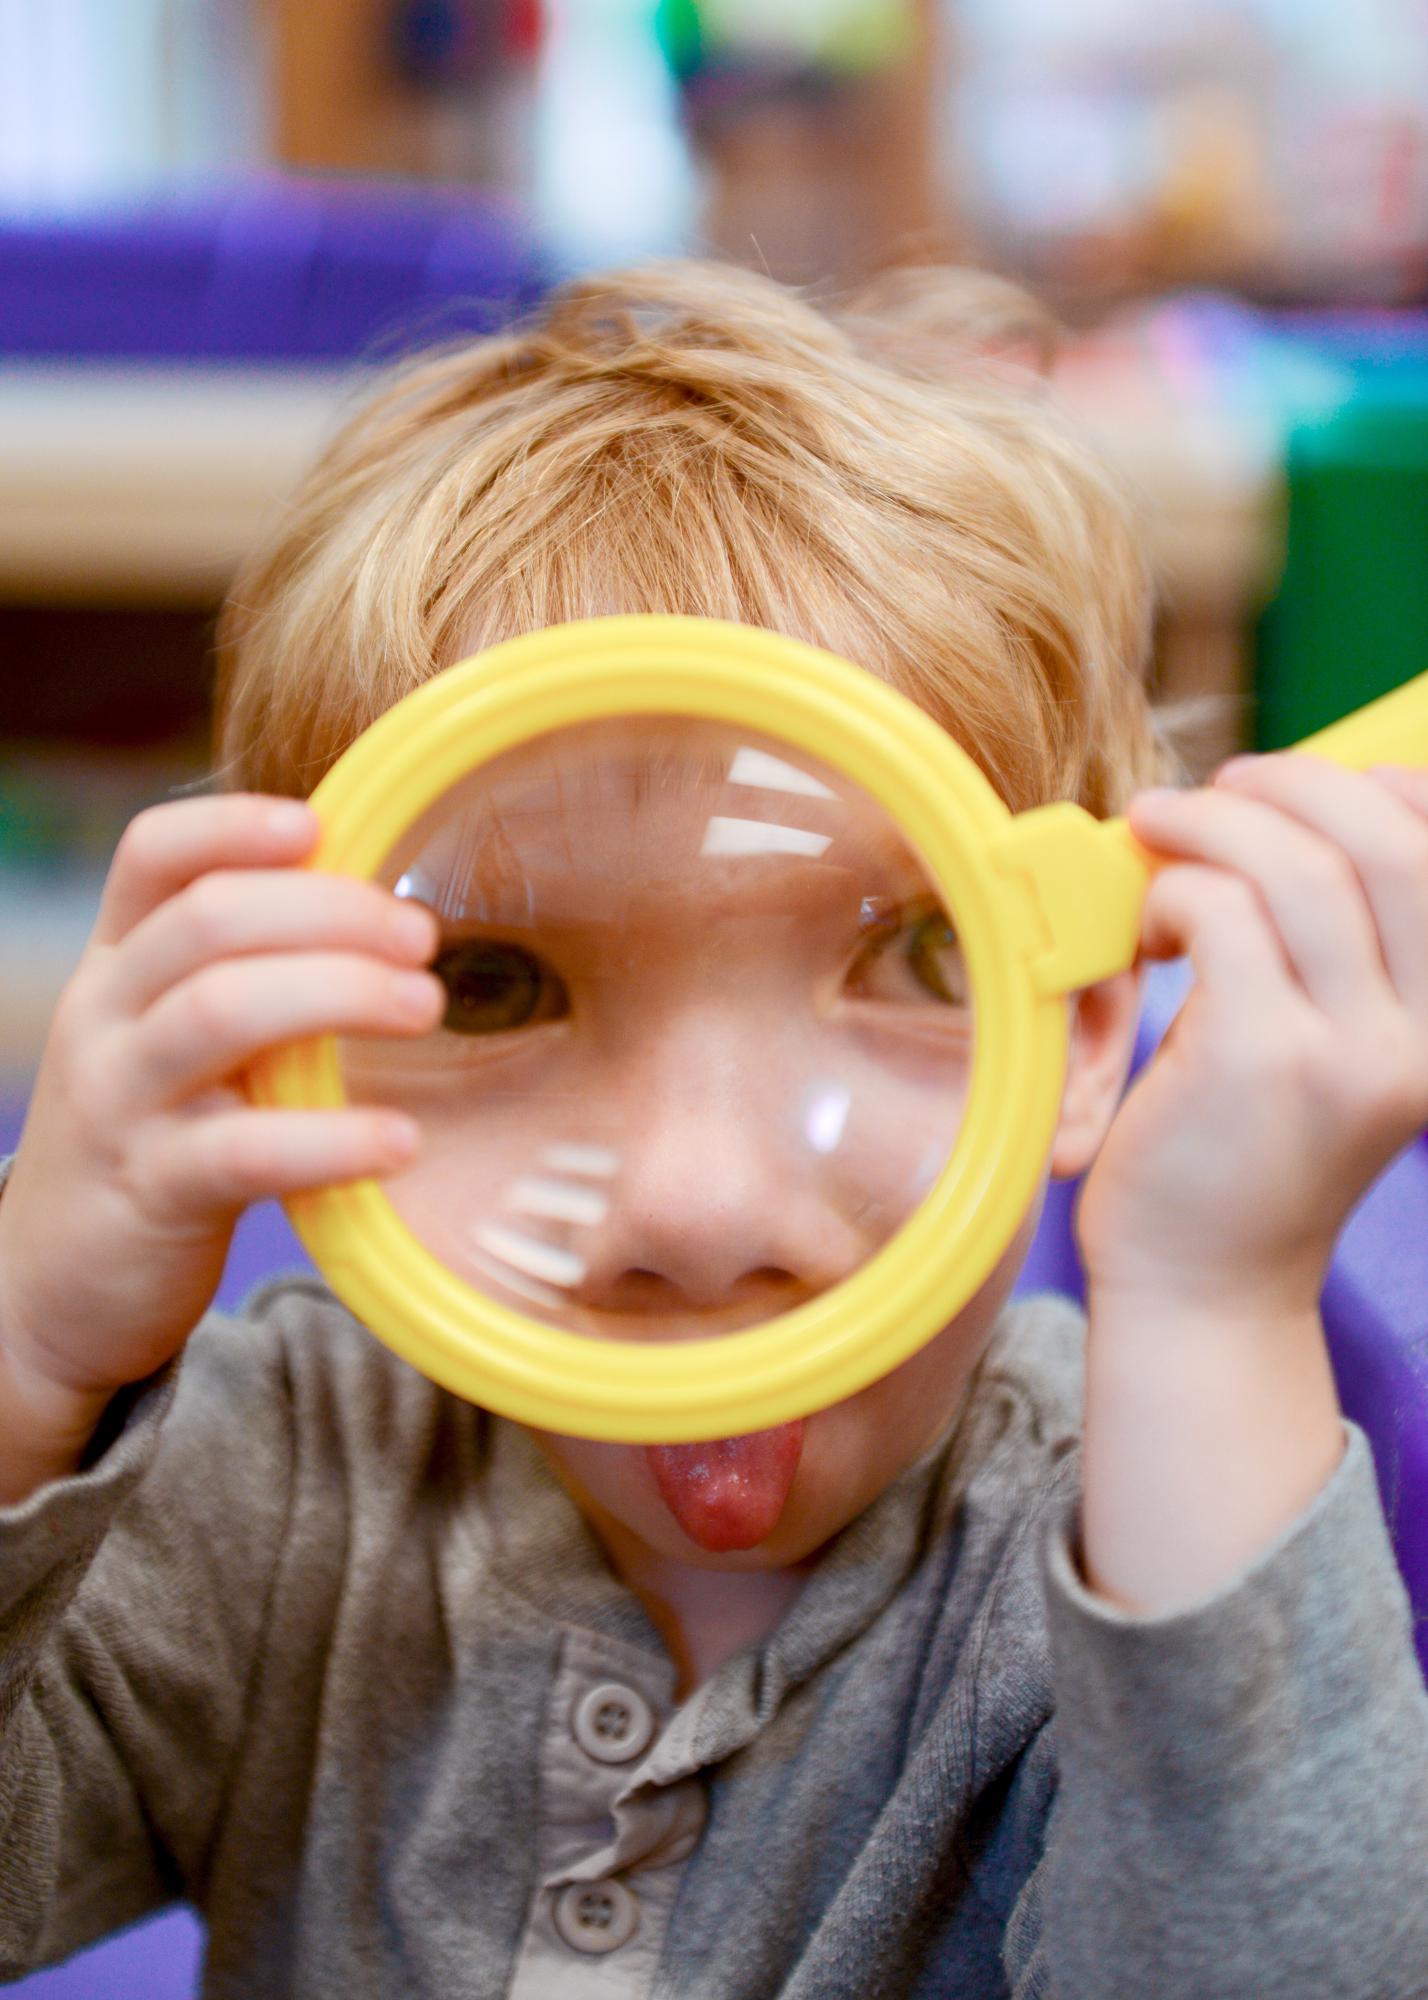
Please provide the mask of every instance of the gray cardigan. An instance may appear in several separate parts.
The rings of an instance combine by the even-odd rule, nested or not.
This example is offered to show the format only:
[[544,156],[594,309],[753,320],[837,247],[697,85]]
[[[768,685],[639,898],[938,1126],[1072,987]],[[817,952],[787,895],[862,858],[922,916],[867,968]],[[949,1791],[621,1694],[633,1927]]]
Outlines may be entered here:
[[523,1432],[436,1389],[370,1338],[315,1281],[262,1293],[243,1318],[205,1321],[179,1367],[118,1401],[86,1468],[0,1516],[0,1973],[13,1977],[181,1895],[207,1918],[209,2000],[875,2000],[1272,2000],[1421,2000],[1428,1995],[1428,1710],[1363,1437],[1356,1431],[1332,1481],[1272,1550],[1212,1599],[1170,1617],[1121,1616],[1079,1586],[1073,1560],[1080,1317],[1057,1299],[1009,1307],[953,1430],[836,1540],[779,1629],[680,1703],[662,1644]]

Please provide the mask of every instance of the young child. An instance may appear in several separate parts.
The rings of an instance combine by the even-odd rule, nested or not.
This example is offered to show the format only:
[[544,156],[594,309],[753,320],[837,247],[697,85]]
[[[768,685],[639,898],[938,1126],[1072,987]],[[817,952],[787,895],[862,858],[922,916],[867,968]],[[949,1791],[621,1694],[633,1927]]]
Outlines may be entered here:
[[[0,1970],[13,1976],[182,1895],[207,1919],[206,1996],[931,2000],[949,1995],[1086,2000],[1408,2000],[1428,1993],[1428,1712],[1364,1440],[1338,1413],[1316,1303],[1335,1233],[1356,1197],[1428,1117],[1428,779],[1275,756],[1232,765],[1201,792],[1137,790],[1164,773],[1142,694],[1147,595],[1122,510],[999,343],[988,288],[910,287],[833,320],[759,277],[679,265],[568,286],[534,325],[415,365],[338,437],[227,613],[218,741],[227,794],[159,806],[124,835],[91,946],[61,1002],[0,1212]],[[452,1033],[436,917],[381,888],[303,872],[316,827],[301,798],[354,735],[415,683],[501,638],[578,617],[649,610],[743,620],[821,643],[908,691],[968,749],[1014,809],[1063,796],[1116,812],[1168,858],[1145,908],[1145,956],[1191,955],[1198,985],[1164,1048],[1118,1108],[1136,1014],[1132,974],[1077,996],[1063,1114],[1046,1172],[1088,1175],[1079,1217],[1090,1306],[1007,1300],[1035,1215],[984,1290],[914,1359],[766,1452],[756,1438],[680,1456],[528,1433],[443,1393],[393,1357],[312,1280],[272,1286],[239,1319],[206,1318],[236,1215],[250,1200],[369,1174],[418,1178],[420,1134],[390,1105],[295,1113],[249,1108],[236,1081],[257,1050],[322,1031],[380,1042]],[[614,1329],[649,1306],[686,1327],[805,1294],[840,1274],[816,1217],[731,1170],[713,1227],[672,1154],[605,1248]]]

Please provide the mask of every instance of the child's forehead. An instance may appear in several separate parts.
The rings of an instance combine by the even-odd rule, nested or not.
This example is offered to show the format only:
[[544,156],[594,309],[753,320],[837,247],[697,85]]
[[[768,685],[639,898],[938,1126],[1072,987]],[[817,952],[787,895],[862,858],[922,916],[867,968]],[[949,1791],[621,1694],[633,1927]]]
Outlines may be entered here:
[[386,873],[409,893],[448,907],[467,902],[478,881],[513,889],[523,882],[552,891],[557,882],[661,885],[695,898],[724,898],[743,887],[762,888],[777,870],[791,905],[819,895],[834,874],[864,894],[915,893],[926,873],[890,815],[854,783],[800,750],[727,724],[663,717],[619,719],[557,732],[524,745],[461,781],[403,838]]
[[621,809],[634,813],[685,802],[696,812],[711,794],[728,788],[769,799],[809,798],[877,810],[850,782],[800,749],[728,724],[686,717],[630,717],[574,726],[539,737],[496,760],[467,782],[472,799],[487,799],[507,819]]

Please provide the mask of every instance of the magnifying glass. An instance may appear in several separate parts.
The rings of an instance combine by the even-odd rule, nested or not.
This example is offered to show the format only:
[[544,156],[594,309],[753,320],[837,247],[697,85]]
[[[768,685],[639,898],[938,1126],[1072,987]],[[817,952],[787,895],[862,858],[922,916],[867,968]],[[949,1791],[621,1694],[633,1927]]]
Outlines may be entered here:
[[[391,1348],[455,1394],[541,1429],[614,1442],[683,1443],[765,1430],[853,1395],[909,1357],[962,1309],[1005,1253],[1034,1196],[1059,1113],[1067,1055],[1069,995],[1132,964],[1152,862],[1120,820],[1101,822],[1068,801],[1012,815],[969,757],[916,705],[856,665],[751,626],[640,615],[578,622],[504,643],[435,677],[379,719],[327,774],[310,799],[324,830],[310,866],[382,882],[437,913],[445,1020],[424,1038],[323,1038],[272,1051],[251,1068],[249,1094],[268,1105],[394,1104],[419,1120],[423,1145],[405,1173],[289,1198],[293,1226],[338,1296]],[[1428,674],[1300,746],[1351,765],[1428,760]]]

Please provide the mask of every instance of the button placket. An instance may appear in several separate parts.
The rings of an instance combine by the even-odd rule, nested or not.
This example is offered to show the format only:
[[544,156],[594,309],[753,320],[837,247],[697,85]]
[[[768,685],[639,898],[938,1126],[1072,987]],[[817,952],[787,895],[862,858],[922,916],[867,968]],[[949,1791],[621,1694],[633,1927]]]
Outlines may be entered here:
[[641,1866],[646,1857],[691,1849],[693,1842],[671,1841],[670,1811],[642,1796],[645,1765],[662,1732],[662,1706],[673,1695],[674,1667],[597,1636],[575,1630],[564,1635],[541,1750],[537,1847],[538,1886],[531,1902],[508,2000],[615,2000],[649,2000],[680,1878],[679,1865]]

